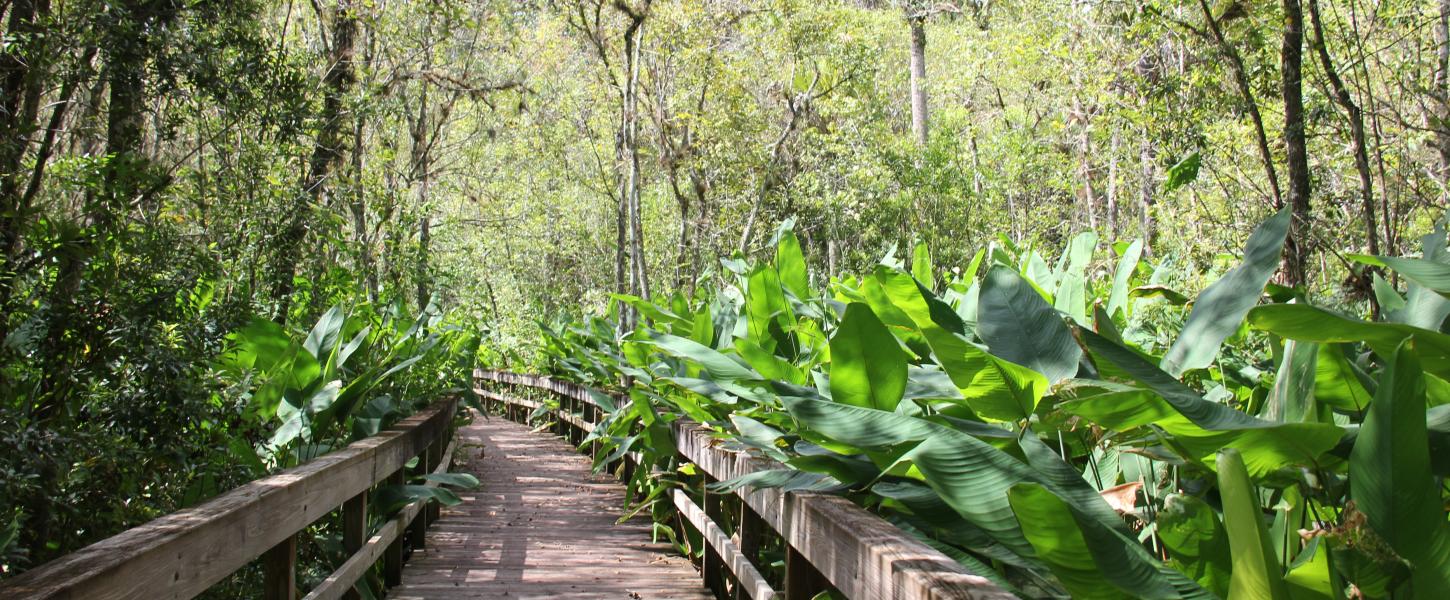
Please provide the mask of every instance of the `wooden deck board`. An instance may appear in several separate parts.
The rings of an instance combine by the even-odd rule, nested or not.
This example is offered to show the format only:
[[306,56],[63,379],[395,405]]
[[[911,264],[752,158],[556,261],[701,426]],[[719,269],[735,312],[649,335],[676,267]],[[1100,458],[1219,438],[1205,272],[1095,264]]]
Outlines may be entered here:
[[427,533],[427,549],[414,554],[404,570],[402,585],[389,592],[388,598],[400,600],[590,598],[654,599],[673,598],[710,599],[694,567],[663,543],[652,543],[647,516],[616,525],[624,504],[624,486],[605,475],[591,473],[588,459],[574,452],[567,443],[547,433],[533,433],[526,427],[501,418],[479,419],[457,432],[464,446],[459,470],[474,473],[482,483],[478,489],[459,492],[463,504],[443,510],[443,517]]

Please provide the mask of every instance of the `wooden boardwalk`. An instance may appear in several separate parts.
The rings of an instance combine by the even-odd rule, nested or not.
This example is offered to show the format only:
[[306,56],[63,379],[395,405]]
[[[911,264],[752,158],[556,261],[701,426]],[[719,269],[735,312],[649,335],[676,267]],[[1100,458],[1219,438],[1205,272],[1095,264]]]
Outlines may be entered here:
[[482,482],[478,489],[459,492],[463,504],[443,510],[442,518],[427,532],[427,549],[414,554],[405,567],[401,586],[389,591],[388,598],[402,600],[469,599],[605,599],[710,598],[695,568],[686,559],[673,553],[667,543],[652,543],[648,515],[617,525],[624,503],[624,486],[607,475],[591,473],[589,460],[559,438],[498,417],[486,419],[476,416],[474,423],[456,431],[462,446],[455,471],[473,473]]

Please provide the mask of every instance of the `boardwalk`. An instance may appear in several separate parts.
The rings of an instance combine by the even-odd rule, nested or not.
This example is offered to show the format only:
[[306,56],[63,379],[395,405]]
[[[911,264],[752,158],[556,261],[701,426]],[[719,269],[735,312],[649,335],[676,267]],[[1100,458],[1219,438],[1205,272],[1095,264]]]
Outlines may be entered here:
[[710,598],[691,563],[671,552],[668,545],[651,543],[648,517],[616,526],[623,504],[623,486],[607,476],[591,474],[587,458],[578,454],[562,440],[501,418],[476,419],[473,425],[457,430],[464,445],[455,471],[473,472],[482,483],[478,489],[459,493],[465,503],[443,510],[443,517],[427,533],[427,550],[414,555],[404,570],[402,586],[389,591],[389,598],[408,600],[471,598],[504,599],[603,599]]

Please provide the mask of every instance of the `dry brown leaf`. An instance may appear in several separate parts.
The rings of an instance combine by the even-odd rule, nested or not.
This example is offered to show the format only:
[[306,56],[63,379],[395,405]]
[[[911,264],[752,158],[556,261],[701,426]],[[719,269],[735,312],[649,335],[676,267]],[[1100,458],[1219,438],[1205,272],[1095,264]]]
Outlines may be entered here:
[[1117,512],[1124,515],[1132,513],[1136,507],[1137,494],[1143,484],[1139,482],[1132,482],[1105,489],[1100,492],[1101,497]]

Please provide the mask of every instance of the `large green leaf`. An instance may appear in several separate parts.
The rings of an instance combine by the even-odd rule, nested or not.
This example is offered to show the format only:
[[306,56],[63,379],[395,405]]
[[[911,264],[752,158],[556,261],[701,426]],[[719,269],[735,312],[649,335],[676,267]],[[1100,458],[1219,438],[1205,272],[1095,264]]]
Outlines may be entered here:
[[746,297],[747,332],[751,339],[767,351],[777,351],[776,347],[784,337],[783,329],[793,320],[789,304],[784,295],[779,275],[775,269],[761,264],[752,271],[748,279]]
[[1187,370],[1206,367],[1212,363],[1222,344],[1239,326],[1250,309],[1255,306],[1265,286],[1278,266],[1282,248],[1291,222],[1291,212],[1286,208],[1259,226],[1247,242],[1242,263],[1204,290],[1197,299],[1184,327],[1162,361],[1163,369],[1175,377]]
[[1073,376],[1077,373],[1081,351],[1057,311],[1044,300],[1028,282],[1010,268],[994,267],[988,272],[980,294],[978,333],[993,354],[1008,361],[1031,368],[1046,377],[1049,382],[1056,383]]
[[1217,463],[1219,493],[1223,501],[1224,521],[1232,554],[1232,575],[1228,598],[1250,598],[1268,600],[1290,600],[1287,587],[1283,581],[1281,567],[1273,551],[1258,498],[1258,491],[1250,479],[1238,450],[1226,449],[1219,453]]
[[1359,412],[1368,406],[1371,396],[1360,379],[1357,369],[1345,354],[1346,344],[1317,344],[1318,356],[1315,363],[1314,394],[1316,400],[1332,407],[1348,411]]
[[1136,540],[1114,531],[1098,520],[1084,517],[1079,510],[1043,486],[1031,483],[1020,483],[1009,488],[1009,502],[1028,540],[1037,552],[1037,557],[1047,563],[1074,598],[1213,598],[1213,596],[1180,573],[1154,559]]
[[1232,560],[1227,534],[1218,516],[1209,505],[1197,497],[1170,493],[1157,515],[1156,524],[1159,538],[1177,566],[1202,586],[1221,597],[1227,596],[1232,568]]
[[791,229],[783,227],[778,234],[775,266],[778,271],[781,285],[798,298],[805,299],[812,297],[807,270],[807,264],[798,238]]
[[1344,433],[1338,426],[1325,423],[1283,423],[1254,418],[1223,404],[1205,400],[1199,394],[1127,348],[1090,331],[1080,329],[1080,334],[1095,359],[1107,363],[1148,388],[1108,388],[1104,393],[1088,395],[1061,405],[1065,411],[1084,417],[1102,426],[1123,431],[1152,424],[1172,435],[1176,444],[1191,453],[1187,458],[1205,462],[1221,447],[1239,448],[1253,475],[1261,476],[1291,464],[1312,464],[1339,441]]
[[1142,256],[1143,246],[1142,240],[1134,240],[1126,249],[1119,260],[1114,276],[1114,281],[1110,292],[1107,311],[1110,316],[1116,316],[1121,312],[1123,318],[1127,318],[1129,310],[1128,300],[1132,277]]
[[[1387,315],[1388,320],[1426,329],[1439,330],[1450,313],[1450,300],[1441,294],[1412,281],[1408,287],[1408,292],[1403,306]],[[1445,221],[1441,220],[1430,233],[1421,238],[1423,259],[1443,264],[1450,263],[1450,252],[1447,252],[1447,233],[1445,229]]]
[[907,358],[895,339],[867,305],[862,303],[853,303],[848,306],[844,317],[830,341],[830,386],[832,397],[839,402],[889,411],[894,410],[904,394],[907,377]]
[[692,340],[667,334],[656,334],[651,337],[650,343],[666,353],[690,360],[701,366],[709,376],[717,381],[754,380],[762,379],[759,374],[726,355]]
[[993,356],[963,335],[965,326],[955,312],[922,287],[911,277],[899,271],[878,267],[868,287],[880,291],[871,295],[873,305],[887,301],[907,327],[913,327],[925,339],[937,361],[959,389],[964,400],[981,416],[999,420],[1018,420],[1030,415],[1049,387],[1046,378],[1036,371]]
[[1033,557],[1033,550],[1024,537],[1007,501],[1007,491],[1014,484],[1024,482],[1039,483],[1061,497],[1069,498],[1084,515],[1102,520],[1101,525],[1110,529],[1121,525],[1121,520],[1099,496],[1086,498],[1051,474],[1046,474],[977,438],[925,420],[882,411],[819,400],[783,397],[782,401],[792,416],[810,431],[828,438],[834,442],[865,449],[895,447],[920,442],[897,460],[914,464],[932,489],[948,505],[966,520],[989,534],[999,543],[1024,556]]
[[1282,422],[1311,422],[1319,420],[1314,396],[1318,351],[1318,344],[1289,340],[1284,343],[1283,357],[1267,402],[1265,412],[1261,413],[1266,420]]
[[1320,343],[1366,342],[1380,357],[1390,357],[1403,339],[1413,338],[1418,349],[1422,367],[1428,372],[1450,380],[1450,335],[1403,324],[1367,322],[1347,317],[1326,309],[1298,304],[1276,304],[1257,307],[1249,313],[1249,321],[1254,327],[1290,339]]
[[1450,264],[1424,259],[1405,257],[1397,257],[1379,256],[1374,259],[1378,264],[1391,268],[1408,279],[1442,295],[1450,295]]
[[921,240],[915,243],[913,247],[913,252],[911,273],[913,277],[929,288],[934,286],[933,266],[929,249],[925,241]]
[[1412,566],[1411,591],[1416,598],[1450,598],[1450,525],[1447,521],[1440,488],[1431,472],[1425,410],[1425,383],[1417,355],[1424,350],[1416,343],[1406,342],[1398,346],[1384,372],[1351,454],[1349,474],[1352,498],[1371,529]]
[[[1094,559],[1094,553],[1085,540],[1069,508],[1061,501],[1040,485],[1022,482],[1011,487],[1008,496],[1013,511],[1028,540],[1036,551],[1038,558],[1045,562],[1074,598],[1080,600],[1132,598],[1109,580]],[[1161,588],[1150,590],[1161,594],[1167,591]]]

